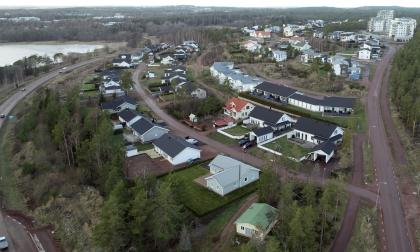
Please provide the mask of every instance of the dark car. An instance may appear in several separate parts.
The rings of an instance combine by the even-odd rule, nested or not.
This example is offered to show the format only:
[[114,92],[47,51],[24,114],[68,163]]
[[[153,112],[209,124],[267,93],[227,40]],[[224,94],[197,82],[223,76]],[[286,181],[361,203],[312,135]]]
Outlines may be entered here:
[[238,142],[240,146],[242,146],[250,141],[248,138],[244,138],[242,139]]
[[253,142],[248,142],[241,147],[245,150],[253,146],[254,145]]
[[0,114],[0,118],[2,118],[2,119],[6,117],[6,115],[4,114]]

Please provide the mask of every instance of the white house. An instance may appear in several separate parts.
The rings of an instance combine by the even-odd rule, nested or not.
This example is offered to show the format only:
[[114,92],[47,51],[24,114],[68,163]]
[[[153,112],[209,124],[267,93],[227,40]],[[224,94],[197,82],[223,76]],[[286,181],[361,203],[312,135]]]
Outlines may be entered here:
[[118,117],[120,122],[124,124],[128,127],[131,127],[131,125],[142,118],[142,115],[138,112],[134,110],[129,109],[125,109],[119,112],[118,113]]
[[274,131],[283,130],[291,126],[292,122],[296,122],[291,117],[283,113],[274,110],[259,106],[256,106],[249,115],[249,119],[243,122],[245,123],[254,125],[260,128],[267,127],[267,126],[271,127]]
[[224,108],[224,114],[229,116],[236,120],[246,119],[254,108],[255,106],[252,104],[244,100],[239,98],[234,97],[230,99],[229,99],[226,104]]
[[271,38],[271,34],[270,32],[262,31],[251,31],[249,35],[252,37],[259,38]]
[[304,117],[300,117],[296,123],[293,127],[293,131],[287,133],[287,138],[297,138],[314,144],[318,144],[332,139],[336,142],[340,142],[344,133],[344,130],[336,125]]
[[259,174],[260,170],[254,167],[232,158],[222,155],[218,155],[210,162],[209,166],[211,175],[205,178],[207,188],[222,196],[223,196],[235,190],[245,186],[259,179]]
[[111,113],[117,113],[126,109],[135,110],[136,110],[137,106],[137,102],[132,98],[127,96],[123,96],[123,97],[115,99],[111,101],[102,103],[101,106],[102,110],[107,111]]
[[287,60],[287,52],[285,51],[278,50],[274,50],[272,51],[273,57],[273,59],[277,62],[281,62]]
[[295,49],[302,52],[303,51],[311,49],[311,45],[306,42],[300,41],[294,41],[293,43],[292,41],[290,45]]
[[175,61],[176,60],[172,57],[168,55],[168,56],[165,57],[161,59],[161,64],[168,65],[170,65],[174,63]]
[[242,45],[245,49],[249,51],[254,53],[260,50],[263,47],[256,41],[253,40],[249,40],[245,42]]
[[207,93],[206,90],[199,88],[197,88],[191,92],[191,96],[198,99],[205,99],[207,97]]
[[264,239],[275,225],[277,221],[278,210],[270,205],[263,203],[253,203],[235,222],[237,234],[250,238],[254,238],[260,240],[264,240]]
[[257,128],[250,132],[250,138],[249,136],[250,141],[254,141],[255,140],[257,144],[260,144],[274,137],[274,131],[272,127],[268,126],[261,128]]
[[358,52],[358,59],[366,60],[370,60],[371,58],[371,50],[364,48],[366,49],[360,49]]
[[157,139],[153,142],[154,150],[173,165],[177,165],[189,162],[190,161],[198,159],[201,157],[201,150],[196,146],[177,136],[172,135],[168,133],[163,135]]
[[131,124],[130,127],[132,130],[134,135],[138,137],[142,143],[147,143],[159,138],[163,135],[168,133],[170,131],[169,130],[161,126],[154,123],[147,118],[143,117]]
[[212,76],[218,79],[220,84],[224,84],[227,82],[231,88],[240,92],[253,91],[255,87],[263,81],[256,77],[252,77],[243,73],[239,70],[233,68],[233,62],[215,62],[210,68],[210,72]]

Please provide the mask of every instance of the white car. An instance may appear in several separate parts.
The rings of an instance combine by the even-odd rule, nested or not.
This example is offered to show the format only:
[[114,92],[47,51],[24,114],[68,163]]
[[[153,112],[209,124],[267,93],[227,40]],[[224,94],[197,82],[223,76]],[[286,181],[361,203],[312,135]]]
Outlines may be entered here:
[[8,243],[6,237],[2,236],[1,238],[0,236],[0,250],[4,250],[8,248]]
[[198,144],[198,140],[197,140],[193,138],[187,138],[186,141],[191,144],[195,145]]

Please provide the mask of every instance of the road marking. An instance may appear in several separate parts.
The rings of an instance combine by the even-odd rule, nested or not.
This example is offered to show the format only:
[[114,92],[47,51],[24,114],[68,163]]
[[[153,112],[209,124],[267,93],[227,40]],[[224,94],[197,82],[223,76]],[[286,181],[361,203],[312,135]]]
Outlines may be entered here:
[[38,238],[36,234],[32,234],[29,232],[28,232],[37,249],[38,252],[46,252]]

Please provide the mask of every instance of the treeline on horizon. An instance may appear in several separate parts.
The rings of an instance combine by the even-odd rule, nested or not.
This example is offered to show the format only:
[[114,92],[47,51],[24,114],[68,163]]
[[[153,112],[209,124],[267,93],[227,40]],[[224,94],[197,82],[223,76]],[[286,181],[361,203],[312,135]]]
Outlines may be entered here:
[[[175,32],[179,29],[184,29],[211,26],[224,26],[237,28],[259,24],[283,25],[289,23],[302,23],[309,19],[322,19],[328,21],[348,20],[355,21],[362,19],[366,20],[370,17],[375,16],[377,11],[384,8],[390,9],[391,7],[365,7],[348,9],[326,7],[296,8],[247,8],[215,7],[173,6],[166,6],[162,7],[115,7],[75,8],[43,9],[14,9],[0,10],[0,18],[5,18],[31,16],[39,17],[42,22],[35,22],[31,21],[25,22],[0,21],[0,42],[47,41],[51,40],[66,41],[72,40],[83,41],[122,41],[131,42],[138,40],[145,33],[152,35],[166,34],[170,32]],[[420,18],[420,8],[410,8],[392,7],[396,12],[396,16],[409,16],[415,18]],[[111,26],[105,26],[104,22],[119,22]],[[121,14],[125,18],[111,18],[116,14]],[[94,17],[104,17],[101,19],[94,19]]]
[[413,38],[400,50],[396,54],[393,63],[391,75],[391,87],[390,91],[392,100],[398,111],[401,119],[405,126],[411,133],[412,137],[420,137],[420,34],[418,31]]

